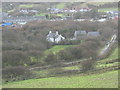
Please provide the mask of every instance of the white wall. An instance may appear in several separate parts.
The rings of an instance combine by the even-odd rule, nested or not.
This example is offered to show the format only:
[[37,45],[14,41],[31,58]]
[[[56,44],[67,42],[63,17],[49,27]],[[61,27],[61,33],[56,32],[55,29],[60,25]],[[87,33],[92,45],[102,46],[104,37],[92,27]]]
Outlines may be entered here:
[[53,42],[54,42],[54,38],[47,38],[48,41]]

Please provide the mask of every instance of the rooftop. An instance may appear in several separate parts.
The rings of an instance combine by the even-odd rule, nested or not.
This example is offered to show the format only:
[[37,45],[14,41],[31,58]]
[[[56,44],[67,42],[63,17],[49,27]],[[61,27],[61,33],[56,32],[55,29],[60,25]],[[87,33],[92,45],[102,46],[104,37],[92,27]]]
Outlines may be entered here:
[[88,33],[84,30],[79,30],[74,32],[76,33],[74,34],[86,34]]
[[100,32],[88,32],[88,35],[97,36],[101,35],[98,33]]

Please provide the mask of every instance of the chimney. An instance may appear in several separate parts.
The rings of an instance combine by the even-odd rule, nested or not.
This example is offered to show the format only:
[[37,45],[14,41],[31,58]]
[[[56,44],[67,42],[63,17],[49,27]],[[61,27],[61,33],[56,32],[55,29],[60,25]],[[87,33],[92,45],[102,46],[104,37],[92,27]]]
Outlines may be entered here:
[[58,31],[56,31],[56,35],[58,35]]
[[53,31],[49,31],[49,34],[53,33],[51,32]]

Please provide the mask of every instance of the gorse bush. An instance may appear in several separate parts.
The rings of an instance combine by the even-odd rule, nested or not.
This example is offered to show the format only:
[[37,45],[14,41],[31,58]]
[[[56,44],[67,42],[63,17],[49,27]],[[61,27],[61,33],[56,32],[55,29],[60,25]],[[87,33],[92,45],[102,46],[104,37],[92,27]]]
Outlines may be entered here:
[[18,66],[14,67],[8,67],[3,69],[2,72],[2,76],[3,82],[15,81],[20,80],[25,80],[30,78],[33,77],[33,74],[26,68],[22,66]]

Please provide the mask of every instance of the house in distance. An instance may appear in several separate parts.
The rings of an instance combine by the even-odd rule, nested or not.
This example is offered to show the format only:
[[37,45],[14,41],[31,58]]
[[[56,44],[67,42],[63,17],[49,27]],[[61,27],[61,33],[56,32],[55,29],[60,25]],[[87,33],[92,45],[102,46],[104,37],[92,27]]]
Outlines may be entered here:
[[46,38],[47,40],[48,41],[53,43],[57,43],[65,39],[65,37],[64,37],[58,33],[58,32],[57,30],[54,34],[52,31],[49,31],[49,33]]
[[74,37],[76,39],[81,39],[81,40],[86,38],[89,37],[96,37],[100,36],[100,33],[98,32],[88,32],[84,30],[77,30],[76,32],[75,30]]

